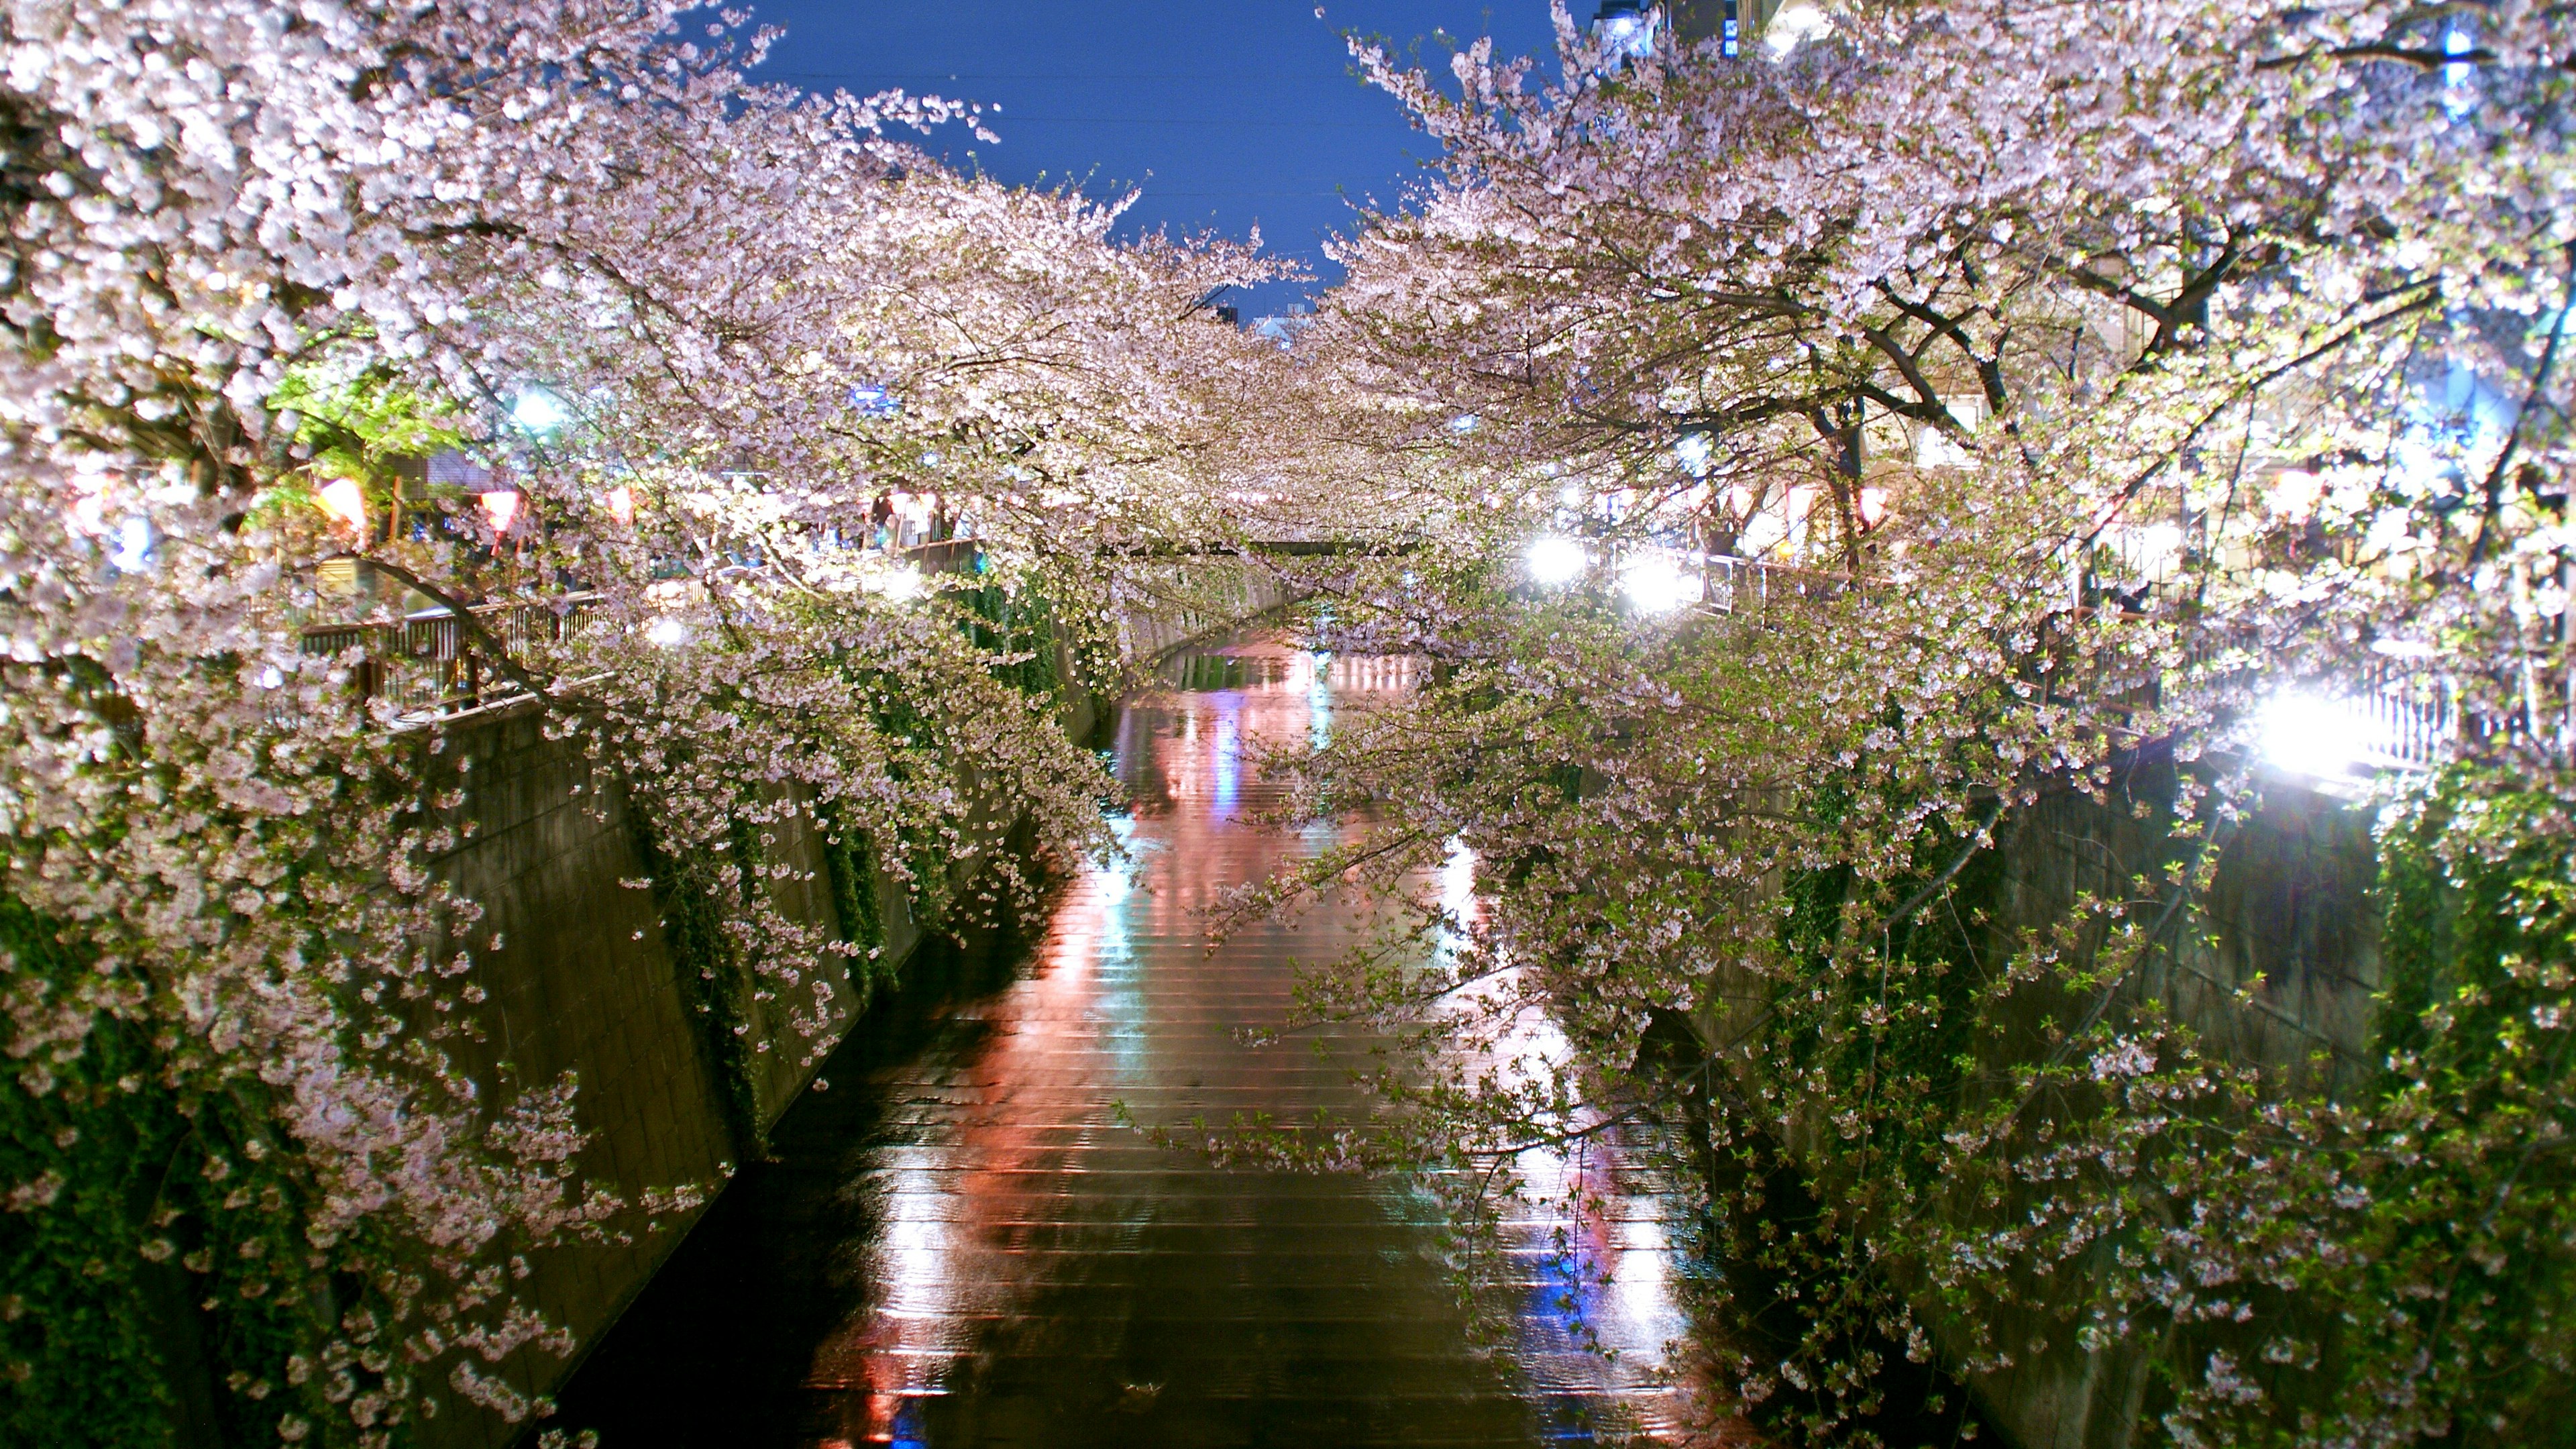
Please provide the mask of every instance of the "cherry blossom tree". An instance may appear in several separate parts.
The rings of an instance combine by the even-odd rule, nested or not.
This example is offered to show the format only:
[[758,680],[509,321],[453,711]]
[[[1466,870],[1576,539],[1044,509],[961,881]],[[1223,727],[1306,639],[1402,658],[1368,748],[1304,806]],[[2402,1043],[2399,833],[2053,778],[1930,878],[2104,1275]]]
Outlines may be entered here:
[[[386,699],[357,703],[366,649],[314,650],[309,625],[385,623],[409,604],[444,608],[566,748],[584,751],[652,826],[654,855],[699,898],[727,902],[723,948],[818,1052],[854,947],[783,916],[758,885],[779,868],[739,844],[796,817],[855,842],[934,911],[954,882],[921,862],[988,859],[988,897],[1031,888],[984,821],[995,799],[1023,809],[1045,860],[1100,848],[1098,767],[1009,676],[1054,637],[964,627],[990,589],[1046,598],[1077,644],[1097,646],[1143,552],[1222,530],[1229,389],[1280,365],[1273,351],[1192,314],[1196,296],[1271,272],[1243,249],[1199,241],[1113,242],[1116,207],[959,176],[888,133],[976,116],[935,98],[810,98],[745,82],[770,37],[667,0],[377,6],[26,1],[5,12],[6,237],[0,279],[0,618],[0,834],[5,834],[9,1288],[0,1291],[0,1366],[18,1431],[148,1436],[168,1405],[149,1324],[131,1312],[146,1263],[178,1257],[205,1298],[234,1429],[250,1437],[386,1444],[419,1414],[480,1404],[515,1421],[541,1408],[492,1368],[524,1345],[572,1346],[522,1300],[513,1269],[530,1249],[688,1207],[707,1184],[613,1184],[586,1175],[572,1081],[506,1090],[459,1065],[474,1028],[480,909],[428,865],[475,832],[458,766]],[[965,594],[857,546],[896,491],[971,521],[991,570]],[[399,461],[443,445],[507,473],[516,516],[454,498],[401,499]],[[507,639],[467,606],[487,602],[570,623]]]
[[[1759,59],[1605,54],[1559,9],[1559,73],[1467,48],[1445,86],[1364,45],[1354,53],[1445,149],[1422,195],[1359,231],[1308,347],[1361,391],[1387,457],[1445,457],[1447,552],[1342,582],[1340,641],[1428,655],[1434,684],[1306,761],[1318,796],[1377,810],[1372,838],[1268,897],[1355,870],[1388,882],[1470,851],[1486,900],[1469,947],[1425,974],[1367,952],[1317,981],[1319,1012],[1388,1013],[1500,1051],[1542,1017],[1568,1034],[1569,1053],[1488,1076],[1489,1051],[1403,1079],[1378,1153],[1506,1165],[1521,1146],[1657,1119],[1717,1197],[1716,1228],[1747,1280],[1797,1286],[1791,1324],[1736,1364],[1739,1401],[1800,1438],[1879,1434],[1895,1355],[1936,1358],[1983,1384],[2070,1343],[2158,1373],[2142,1429],[2182,1443],[2508,1441],[2542,1431],[2565,1380],[2568,1083],[2561,859],[2570,800],[2562,325],[2570,296],[2565,13],[2546,6],[2140,2],[2064,7],[1926,2],[1824,8],[1829,27]],[[2377,1028],[2386,1068],[2266,1069],[2203,1044],[2212,1023],[2265,1010],[2258,991],[2183,1011],[2161,982],[2212,869],[2257,802],[2266,727],[2439,692],[2463,721],[2442,772],[2390,783],[2381,846],[2394,979]],[[2047,922],[2007,921],[1993,842],[2068,793],[2153,820],[2157,845]],[[1589,562],[1553,586],[1520,561],[1534,538]],[[1630,586],[1645,569],[1687,570],[1687,592]],[[2494,931],[2442,901],[2500,912]]]

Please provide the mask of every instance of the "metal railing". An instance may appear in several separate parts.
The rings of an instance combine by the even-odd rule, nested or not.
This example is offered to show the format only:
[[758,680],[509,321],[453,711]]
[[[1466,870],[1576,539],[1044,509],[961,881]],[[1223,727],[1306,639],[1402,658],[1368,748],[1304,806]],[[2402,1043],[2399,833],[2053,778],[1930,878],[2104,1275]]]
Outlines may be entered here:
[[[2371,772],[2416,772],[2434,770],[2456,758],[2462,746],[2514,733],[2521,723],[2492,719],[2464,708],[2457,680],[2404,657],[2372,660],[2357,679],[2339,687],[2317,681],[2310,711],[2321,733],[2335,738],[2318,740],[2321,753],[2339,753],[2352,767]],[[1740,617],[1758,616],[1787,603],[1809,603],[1889,586],[1890,580],[1849,576],[1722,555],[1674,556],[1678,565],[1698,573],[1702,582],[1701,608]],[[2122,686],[2096,680],[2096,689],[2107,688],[2115,706],[2123,696],[2134,706],[2153,708],[2165,682],[2151,677]],[[2193,663],[2206,664],[2216,651],[2206,643],[2193,651]]]
[[[354,655],[352,688],[360,707],[384,700],[398,725],[426,723],[525,699],[525,688],[487,654],[479,640],[490,637],[523,669],[544,674],[549,653],[579,636],[597,598],[591,594],[570,594],[554,600],[471,606],[467,611],[476,629],[446,609],[417,611],[398,621],[367,621],[306,626],[301,635],[303,653],[318,656]],[[982,544],[976,539],[958,538],[885,551],[925,574],[973,575],[979,569]]]
[[[2377,768],[2410,771],[2434,769],[2454,758],[2463,732],[2463,714],[2456,685],[2448,677],[2399,661],[2378,661],[2365,671],[2359,690],[2345,702],[2366,761]],[[2482,736],[2486,731],[2473,725],[2470,732]]]
[[579,634],[592,596],[572,595],[556,601],[475,606],[467,611],[476,627],[446,610],[416,613],[401,620],[312,626],[302,632],[302,648],[307,655],[354,655],[353,688],[361,707],[378,700],[387,702],[397,723],[425,722],[524,699],[526,690],[508,672],[487,658],[480,638],[491,637],[522,669],[542,669],[541,656]]
[[1818,601],[1866,587],[1869,581],[1819,571],[1725,555],[1709,555],[1696,560],[1702,578],[1704,607],[1728,614],[1760,613],[1777,603]]

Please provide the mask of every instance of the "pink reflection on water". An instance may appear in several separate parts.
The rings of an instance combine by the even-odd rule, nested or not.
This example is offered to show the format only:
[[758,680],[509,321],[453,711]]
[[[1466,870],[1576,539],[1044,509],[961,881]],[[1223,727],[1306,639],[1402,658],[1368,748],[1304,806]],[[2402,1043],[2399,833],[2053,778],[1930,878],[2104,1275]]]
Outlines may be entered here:
[[[881,1228],[863,1248],[872,1304],[816,1351],[806,1385],[834,1397],[839,1424],[815,1444],[932,1444],[939,1395],[1033,1396],[1031,1363],[1065,1366],[1039,1389],[1132,1415],[1141,1442],[1181,1442],[1184,1397],[1253,1403],[1283,1391],[1248,1381],[1275,1330],[1399,1386],[1393,1365],[1421,1358],[1458,1377],[1487,1371],[1451,1329],[1448,1303],[1422,1231],[1401,1224],[1388,1186],[1363,1178],[1296,1179],[1211,1169],[1191,1156],[1153,1148],[1117,1111],[1161,1124],[1258,1108],[1286,1119],[1357,1100],[1343,1077],[1356,1049],[1319,1064],[1297,1046],[1256,1052],[1229,1035],[1287,1015],[1298,961],[1320,961],[1353,942],[1366,921],[1328,911],[1255,928],[1208,952],[1203,911],[1222,893],[1344,833],[1262,831],[1242,819],[1279,799],[1256,765],[1265,747],[1326,736],[1335,713],[1415,686],[1415,660],[1343,658],[1263,642],[1228,650],[1201,674],[1211,686],[1139,701],[1122,722],[1118,764],[1134,799],[1124,862],[1087,872],[1060,901],[1029,977],[969,1008],[989,1030],[970,1050],[927,1067],[891,1067],[879,1085],[898,1101],[896,1139],[874,1149],[851,1190],[874,1194]],[[1647,1378],[1676,1329],[1659,1216],[1602,1148],[1588,1156],[1524,1161],[1524,1174],[1589,1207],[1568,1224],[1540,1216],[1520,1226],[1533,1291],[1517,1368],[1471,1411],[1521,1423],[1517,1395],[1623,1396],[1651,1426],[1665,1418]],[[1193,1294],[1209,1305],[1163,1379],[1130,1382],[1136,1339]],[[1287,1325],[1227,1317],[1231,1304],[1303,1303],[1318,1294],[1348,1305]],[[1471,860],[1437,882],[1462,918],[1474,910]],[[1588,1327],[1635,1366],[1615,1372],[1581,1343]],[[1577,1306],[1553,1307],[1560,1278]]]

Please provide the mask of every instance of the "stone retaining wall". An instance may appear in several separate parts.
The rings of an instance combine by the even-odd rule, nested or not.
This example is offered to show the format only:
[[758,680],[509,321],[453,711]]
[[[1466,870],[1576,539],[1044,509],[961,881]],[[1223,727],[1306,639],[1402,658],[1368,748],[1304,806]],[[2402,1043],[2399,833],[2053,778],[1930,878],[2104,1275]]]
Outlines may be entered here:
[[[486,910],[474,931],[484,1039],[456,1053],[479,1082],[542,1086],[568,1070],[579,1075],[579,1118],[593,1136],[581,1168],[632,1201],[648,1190],[719,1186],[736,1149],[718,1072],[694,1015],[651,891],[620,886],[645,874],[626,800],[574,747],[544,738],[538,714],[525,712],[461,723],[444,731],[443,752],[471,763],[461,816],[478,822],[477,834],[438,863],[445,875]],[[642,1289],[704,1210],[699,1206],[639,1224],[630,1242],[553,1249],[530,1261],[527,1288],[535,1306],[588,1347],[596,1342]],[[754,1097],[762,1124],[772,1124],[810,1083],[820,1052],[755,1003],[750,1016]],[[792,869],[769,886],[782,912],[802,924],[841,935],[822,843],[809,822],[775,831],[768,858]],[[417,1434],[422,1449],[502,1449],[527,1431],[443,1393],[447,1409]],[[885,959],[900,967],[927,939],[901,888],[871,868]],[[497,1372],[530,1398],[556,1390],[577,1361],[528,1347]],[[839,1015],[822,1044],[838,1042],[866,1002],[845,977],[836,983]],[[1089,700],[1075,700],[1063,721],[1076,738],[1088,737],[1097,713]],[[986,818],[999,829],[1018,813],[1011,801],[993,801]]]
[[[2376,850],[2366,812],[2283,781],[2251,816],[2211,837],[2219,858],[2209,890],[2180,904],[2168,921],[2158,899],[2132,905],[2128,919],[2151,930],[2162,920],[2165,944],[2117,988],[2129,1004],[2151,1002],[2192,1029],[2211,1056],[2326,1088],[2357,1084],[2370,1070],[2374,995],[2383,988]],[[2082,891],[2124,899],[2132,875],[2160,864],[2180,869],[2190,851],[2169,832],[2172,771],[2152,763],[2139,767],[2106,802],[2066,792],[2001,820],[1993,847],[2001,876],[1977,950],[1990,961],[2009,954],[2024,929],[2046,929],[2065,919]],[[2149,1386],[2149,1351],[2134,1343],[2087,1353],[2072,1333],[2089,1298],[2080,1274],[2072,1292],[2058,1278],[2054,1312],[2006,1314],[1988,1325],[1997,1344],[2047,1339],[2048,1350],[1969,1385],[1987,1419],[2019,1449],[2126,1449],[2148,1437],[2140,1432]],[[2043,1054],[2048,1022],[2081,1020],[2096,1005],[2025,991],[2005,1036],[1979,1049],[1990,1069]],[[1692,1023],[1704,1042],[1736,1041],[1768,1001],[1771,984],[1721,972]],[[1787,1147],[1830,1194],[1836,1136],[1813,1127],[1791,1130]],[[1935,1338],[1954,1362],[1964,1345]]]

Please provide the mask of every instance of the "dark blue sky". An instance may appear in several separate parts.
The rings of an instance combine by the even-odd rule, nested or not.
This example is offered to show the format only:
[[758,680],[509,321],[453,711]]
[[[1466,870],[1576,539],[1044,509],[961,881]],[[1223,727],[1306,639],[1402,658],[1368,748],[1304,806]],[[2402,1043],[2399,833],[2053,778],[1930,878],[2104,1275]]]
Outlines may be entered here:
[[[1313,0],[1091,0],[754,0],[755,18],[788,31],[756,78],[864,94],[892,87],[1000,104],[1000,146],[979,144],[956,127],[931,138],[930,148],[1014,184],[1080,178],[1095,197],[1142,186],[1126,229],[1214,230],[1240,239],[1258,222],[1268,248],[1322,270],[1320,239],[1350,225],[1350,197],[1399,198],[1432,144],[1407,125],[1392,100],[1353,78],[1342,34],[1354,30],[1413,46],[1445,77],[1444,30],[1458,45],[1490,32],[1504,54],[1548,51],[1552,44],[1547,0],[1327,0],[1320,20]],[[1308,289],[1278,286],[1246,301],[1246,315],[1278,309]],[[1582,0],[1576,18],[1589,19],[1591,0]]]

